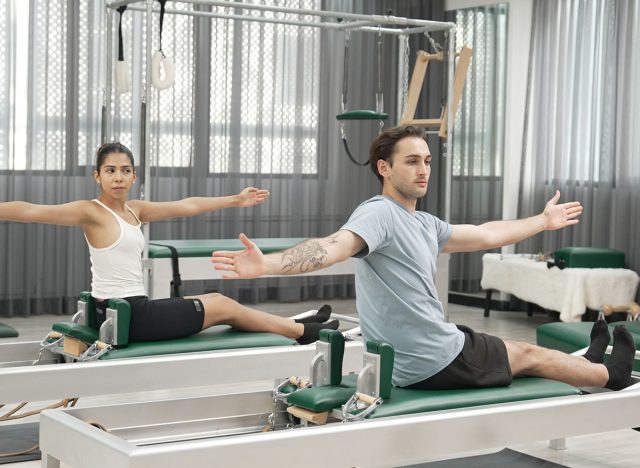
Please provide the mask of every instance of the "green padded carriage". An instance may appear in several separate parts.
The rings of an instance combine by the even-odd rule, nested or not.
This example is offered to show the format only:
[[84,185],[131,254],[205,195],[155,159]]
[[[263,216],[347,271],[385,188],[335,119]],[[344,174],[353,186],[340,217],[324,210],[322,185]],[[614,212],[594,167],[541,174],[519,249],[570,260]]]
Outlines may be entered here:
[[[266,333],[242,332],[225,325],[212,327],[195,335],[183,338],[159,341],[129,343],[129,328],[131,316],[130,305],[125,299],[109,299],[109,308],[116,311],[113,326],[110,343],[114,348],[97,358],[103,360],[161,355],[230,349],[295,345],[296,341],[276,334]],[[89,292],[81,292],[80,297],[80,307],[84,313],[81,323],[62,322],[53,324],[52,329],[66,336],[70,336],[91,345],[99,340],[99,331],[97,327],[95,301]]]
[[[389,364],[393,365],[393,349],[389,344],[380,342],[367,343],[367,352],[381,355],[379,375],[381,392],[385,391],[384,402],[366,417],[370,419],[468,407],[562,396],[579,395],[581,390],[563,383],[546,379],[533,377],[515,378],[508,387],[498,387],[474,389],[442,390],[416,390],[391,386],[391,374],[388,368]],[[342,378],[340,385],[303,389],[288,396],[288,403],[314,412],[322,412],[340,409],[357,390],[357,375],[350,375]]]
[[225,325],[218,325],[191,336],[177,339],[159,341],[130,343],[126,348],[114,349],[99,358],[105,360],[173,354],[231,349],[295,345],[295,340],[271,333],[247,332],[235,330]]

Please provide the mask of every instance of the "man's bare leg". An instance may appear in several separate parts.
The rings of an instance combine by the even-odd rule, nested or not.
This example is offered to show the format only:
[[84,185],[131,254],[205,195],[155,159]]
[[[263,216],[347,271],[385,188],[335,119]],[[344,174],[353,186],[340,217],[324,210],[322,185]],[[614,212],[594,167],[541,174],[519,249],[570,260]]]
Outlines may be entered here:
[[632,337],[624,327],[617,327],[614,331],[614,340],[613,351],[607,364],[593,363],[581,357],[573,356],[561,352],[522,342],[505,341],[510,365],[514,376],[525,375],[542,377],[560,381],[577,387],[584,386],[605,387],[616,390],[626,387],[630,384],[630,378],[635,352],[635,345]]

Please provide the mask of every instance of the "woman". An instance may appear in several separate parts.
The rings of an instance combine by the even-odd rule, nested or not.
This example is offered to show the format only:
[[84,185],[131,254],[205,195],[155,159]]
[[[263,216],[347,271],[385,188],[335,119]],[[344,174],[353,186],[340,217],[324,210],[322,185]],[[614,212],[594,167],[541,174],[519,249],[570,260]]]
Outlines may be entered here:
[[58,205],[36,205],[23,202],[0,203],[0,219],[23,222],[34,222],[82,227],[90,251],[92,279],[92,294],[98,306],[99,316],[104,313],[107,298],[125,298],[131,305],[130,341],[154,341],[188,336],[214,325],[225,324],[244,331],[271,332],[295,339],[302,344],[315,342],[322,328],[338,329],[338,320],[329,321],[331,310],[329,306],[322,307],[316,315],[303,319],[293,320],[276,316],[246,307],[220,294],[214,293],[182,298],[151,300],[146,295],[143,283],[142,255],[145,240],[140,228],[142,223],[178,217],[192,216],[229,207],[248,207],[260,204],[269,196],[268,191],[250,187],[233,196],[219,197],[193,197],[171,202],[127,201],[128,193],[136,179],[133,155],[125,145],[116,142],[106,144],[98,149],[93,175],[101,190],[100,196],[92,201],[84,200]]

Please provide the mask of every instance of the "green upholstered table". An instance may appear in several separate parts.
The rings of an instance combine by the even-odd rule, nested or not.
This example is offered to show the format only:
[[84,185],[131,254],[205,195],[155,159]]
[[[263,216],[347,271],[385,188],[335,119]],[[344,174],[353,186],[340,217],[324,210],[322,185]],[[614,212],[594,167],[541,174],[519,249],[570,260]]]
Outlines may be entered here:
[[[210,261],[211,253],[217,250],[242,250],[245,246],[237,239],[201,239],[199,240],[151,240],[149,246],[150,281],[148,294],[150,298],[155,299],[170,297],[171,293],[171,284],[175,276],[173,264],[177,267],[181,280],[192,280],[221,279],[222,273],[214,269]],[[305,240],[305,238],[258,238],[252,239],[264,254],[285,250]],[[355,273],[354,258],[334,265],[328,268],[304,274],[308,276],[343,275],[351,275]],[[172,262],[172,255],[176,256]]]

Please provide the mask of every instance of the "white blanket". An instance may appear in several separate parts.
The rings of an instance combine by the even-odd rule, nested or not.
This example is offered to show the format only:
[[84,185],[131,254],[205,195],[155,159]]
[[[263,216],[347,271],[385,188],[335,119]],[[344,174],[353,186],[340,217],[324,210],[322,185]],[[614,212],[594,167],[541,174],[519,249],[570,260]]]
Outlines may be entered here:
[[534,259],[534,255],[526,254],[484,254],[483,259],[483,271],[481,285],[483,289],[492,289],[512,294],[525,301],[534,303],[544,308],[560,312],[560,320],[567,322],[579,322],[586,308],[598,310],[602,304],[623,305],[634,301],[640,278],[635,271],[618,268],[566,268],[562,270],[556,267],[548,268],[545,262],[539,262]]

